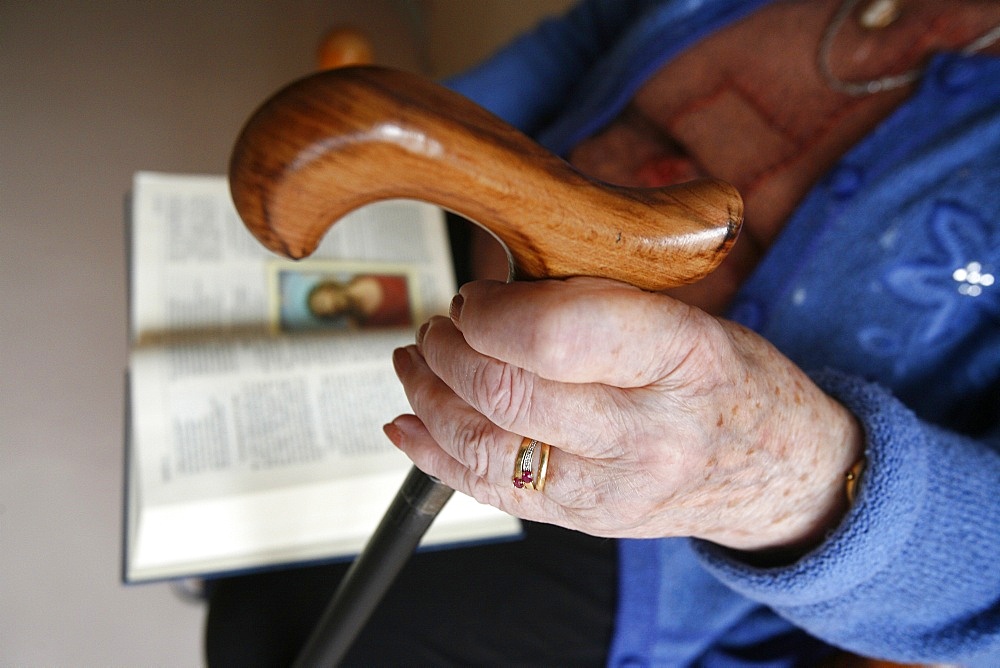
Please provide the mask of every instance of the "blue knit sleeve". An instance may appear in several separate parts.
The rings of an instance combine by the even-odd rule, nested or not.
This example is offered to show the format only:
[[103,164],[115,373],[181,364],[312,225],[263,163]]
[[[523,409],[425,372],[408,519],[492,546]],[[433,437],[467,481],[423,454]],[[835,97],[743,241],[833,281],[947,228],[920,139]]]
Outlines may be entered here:
[[653,3],[648,0],[587,0],[561,17],[544,20],[532,31],[516,39],[479,66],[445,81],[446,86],[464,95],[526,133],[532,134],[559,111],[578,81],[646,8]]
[[695,548],[706,568],[735,591],[768,605],[795,624],[830,643],[866,655],[905,661],[955,663],[966,666],[996,666],[1000,656],[1000,573],[996,570],[1000,546],[1000,435],[996,431],[979,440],[944,431],[922,422],[886,391],[855,378],[829,372],[814,376],[819,385],[849,408],[865,427],[867,465],[854,507],[824,545],[791,566],[771,569],[754,568],[741,561],[738,553],[695,540]]

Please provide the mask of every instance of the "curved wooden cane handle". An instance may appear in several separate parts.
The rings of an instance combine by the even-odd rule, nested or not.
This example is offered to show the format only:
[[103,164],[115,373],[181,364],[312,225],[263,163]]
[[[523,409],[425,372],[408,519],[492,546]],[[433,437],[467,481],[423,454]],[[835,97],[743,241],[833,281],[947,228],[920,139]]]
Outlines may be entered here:
[[236,144],[230,164],[230,183],[235,206],[252,233],[271,250],[297,259],[309,255],[335,221],[352,210],[374,201],[396,198],[423,200],[459,214],[486,228],[506,246],[516,278],[567,277],[581,275],[615,278],[652,291],[695,281],[715,269],[733,244],[742,222],[743,202],[734,188],[717,180],[701,180],[668,188],[644,189],[616,187],[588,178],[498,118],[463,97],[417,75],[367,65],[320,72],[290,84],[262,105],[247,123]]

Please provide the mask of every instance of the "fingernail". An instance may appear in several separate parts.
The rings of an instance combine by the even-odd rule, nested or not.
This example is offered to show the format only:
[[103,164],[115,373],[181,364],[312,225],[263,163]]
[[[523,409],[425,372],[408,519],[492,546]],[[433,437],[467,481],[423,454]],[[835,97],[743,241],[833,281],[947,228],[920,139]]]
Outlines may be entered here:
[[423,324],[418,330],[416,337],[416,344],[419,348],[422,344],[424,338],[429,327],[429,321]]
[[388,423],[383,426],[383,431],[390,441],[397,447],[401,445],[403,438],[403,433],[394,423]]
[[397,348],[393,351],[392,358],[394,369],[399,376],[409,370],[411,363],[410,355],[405,348]]
[[456,294],[450,303],[449,314],[450,319],[457,325],[461,319],[462,310],[464,303],[464,297],[460,294]]

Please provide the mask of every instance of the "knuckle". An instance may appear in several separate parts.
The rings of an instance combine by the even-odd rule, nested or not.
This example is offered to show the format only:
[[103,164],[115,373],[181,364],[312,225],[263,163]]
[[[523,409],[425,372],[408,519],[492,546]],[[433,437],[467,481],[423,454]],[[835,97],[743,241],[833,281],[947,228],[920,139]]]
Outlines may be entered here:
[[490,468],[489,444],[490,438],[488,426],[481,420],[464,421],[456,426],[454,438],[456,443],[456,452],[461,463],[477,478],[485,478]]
[[494,423],[507,428],[525,417],[528,409],[530,393],[529,377],[523,370],[508,364],[495,360],[489,360],[472,371],[472,394],[477,407]]
[[554,377],[562,377],[571,372],[579,364],[580,354],[587,352],[581,349],[577,335],[579,331],[576,317],[568,317],[562,309],[546,312],[533,321],[526,344],[526,351],[529,358],[537,361],[539,368],[544,369]]

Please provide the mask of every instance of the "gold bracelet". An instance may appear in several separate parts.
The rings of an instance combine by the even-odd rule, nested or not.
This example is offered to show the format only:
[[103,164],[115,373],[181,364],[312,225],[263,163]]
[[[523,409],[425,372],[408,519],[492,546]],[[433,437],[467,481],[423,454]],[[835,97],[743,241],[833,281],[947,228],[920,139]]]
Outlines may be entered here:
[[866,460],[863,455],[857,462],[855,462],[845,476],[846,481],[846,485],[845,489],[848,502],[852,506],[854,503],[858,486],[866,465]]

